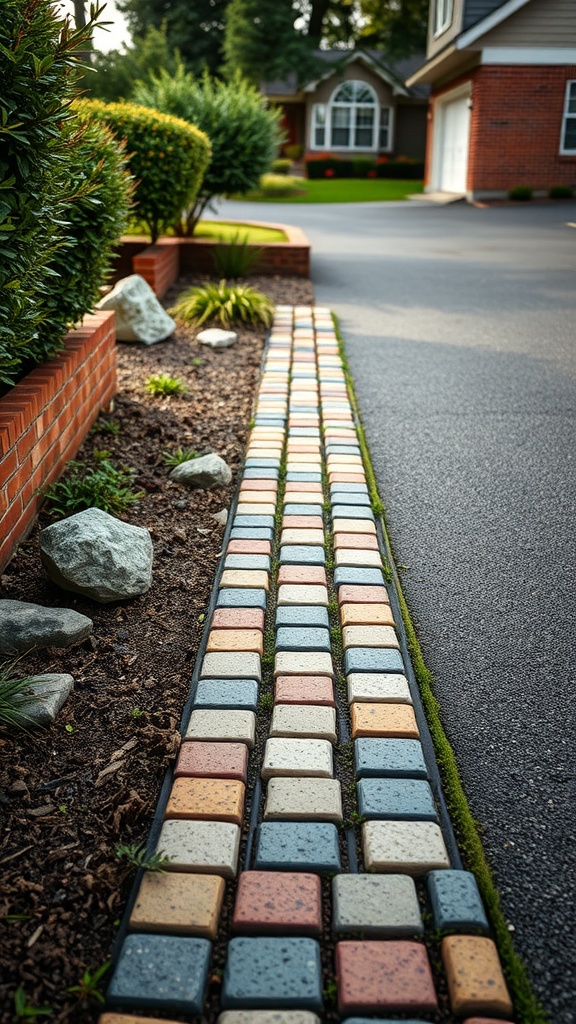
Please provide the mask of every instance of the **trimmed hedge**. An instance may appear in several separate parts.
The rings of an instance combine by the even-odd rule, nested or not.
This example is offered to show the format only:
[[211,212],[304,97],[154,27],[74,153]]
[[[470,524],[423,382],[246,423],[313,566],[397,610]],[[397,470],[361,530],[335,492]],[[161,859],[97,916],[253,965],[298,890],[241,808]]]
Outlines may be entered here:
[[333,156],[324,156],[320,157],[309,157],[306,161],[306,169],[307,177],[314,180],[336,178],[386,178],[410,180],[421,180],[424,175],[424,165],[422,161],[408,160],[390,160],[386,162],[381,162],[368,156],[355,156],[348,158],[341,158]]
[[387,162],[378,164],[376,168],[376,176],[380,178],[387,178],[405,180],[421,180],[424,176],[424,163],[421,161],[403,160],[391,160]]
[[182,210],[194,204],[210,159],[211,149],[207,136],[192,124],[179,118],[131,103],[106,104],[100,101],[82,100],[74,106],[83,117],[106,124],[117,138],[126,142],[130,171],[136,180],[135,216],[146,223],[153,242],[180,218]]

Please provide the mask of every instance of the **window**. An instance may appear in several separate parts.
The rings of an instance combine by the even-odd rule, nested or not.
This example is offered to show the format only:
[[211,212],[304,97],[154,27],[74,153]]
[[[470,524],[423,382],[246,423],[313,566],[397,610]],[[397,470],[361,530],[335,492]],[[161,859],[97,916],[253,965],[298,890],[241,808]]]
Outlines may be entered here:
[[561,141],[560,152],[564,154],[572,154],[576,155],[576,80],[567,81],[565,104],[563,117]]
[[392,110],[387,107],[380,107],[375,91],[366,83],[359,81],[349,81],[340,85],[333,94],[328,104],[315,104],[312,109],[311,130],[311,148],[318,150],[326,148],[338,150],[362,151],[390,151],[392,147]]
[[450,25],[452,21],[453,9],[453,0],[436,0],[434,24],[434,37],[442,34]]

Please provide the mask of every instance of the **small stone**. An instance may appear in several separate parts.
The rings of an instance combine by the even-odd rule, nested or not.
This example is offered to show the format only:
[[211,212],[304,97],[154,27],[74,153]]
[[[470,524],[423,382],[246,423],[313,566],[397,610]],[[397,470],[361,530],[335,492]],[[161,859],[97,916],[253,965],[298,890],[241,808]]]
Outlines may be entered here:
[[228,331],[218,328],[209,328],[202,331],[196,336],[196,340],[202,344],[210,347],[214,349],[221,349],[229,347],[234,344],[238,336],[236,332]]
[[63,608],[47,608],[36,604],[15,600],[0,600],[0,652],[7,653],[23,652],[40,647],[49,647],[64,648],[83,640],[91,634],[93,627],[92,619],[71,609]]
[[424,931],[415,884],[410,876],[393,874],[382,876],[371,874],[336,875],[332,883],[333,905],[333,917],[332,930],[335,935],[363,933],[369,936],[387,938],[407,937],[420,934]]
[[118,341],[131,342],[140,341],[147,345],[152,345],[170,336],[176,328],[176,323],[166,312],[148,284],[140,275],[134,274],[120,280],[106,296],[97,303],[96,308],[104,310],[114,310],[116,314],[116,337]]
[[153,550],[150,534],[147,529],[125,523],[97,508],[90,508],[44,528],[40,534],[40,550],[42,563],[51,579],[64,589],[79,593],[104,603],[127,599],[145,593],[151,587]]
[[163,1013],[174,1012],[185,1014],[198,1014],[203,1008],[212,945],[207,939],[164,935],[131,934],[125,939],[107,993],[108,1003],[121,1007],[156,1010]]
[[285,870],[310,872],[324,875],[341,870],[337,827],[331,823],[308,821],[265,821],[259,826],[254,867],[258,870]]
[[226,526],[228,518],[228,509],[223,509],[217,513],[212,514],[212,518],[218,523],[223,526]]
[[315,940],[307,938],[278,938],[268,936],[264,938],[233,938],[229,943],[220,1005],[227,1009],[247,1007],[254,1009],[265,1007],[276,1008],[322,1010],[322,976],[319,945]]
[[264,813],[264,820],[329,821],[339,825],[343,820],[341,786],[337,780],[306,777],[283,778],[277,777],[268,782],[267,795]]
[[211,489],[226,486],[232,481],[232,472],[224,460],[214,453],[210,454],[181,463],[170,472],[170,478],[176,482],[195,489]]
[[30,677],[24,681],[21,692],[27,699],[18,707],[18,713],[28,720],[28,724],[43,727],[48,727],[53,723],[58,713],[74,688],[74,678],[68,674],[42,674]]

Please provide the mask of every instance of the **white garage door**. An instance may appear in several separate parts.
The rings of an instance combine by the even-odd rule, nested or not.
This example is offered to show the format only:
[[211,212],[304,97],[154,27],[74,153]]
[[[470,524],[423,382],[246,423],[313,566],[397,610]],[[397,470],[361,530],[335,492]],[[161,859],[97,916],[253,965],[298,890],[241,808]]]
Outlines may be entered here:
[[441,134],[439,150],[439,167],[438,186],[439,190],[457,193],[462,193],[466,192],[470,118],[469,96],[465,95],[445,103],[440,107],[440,130]]

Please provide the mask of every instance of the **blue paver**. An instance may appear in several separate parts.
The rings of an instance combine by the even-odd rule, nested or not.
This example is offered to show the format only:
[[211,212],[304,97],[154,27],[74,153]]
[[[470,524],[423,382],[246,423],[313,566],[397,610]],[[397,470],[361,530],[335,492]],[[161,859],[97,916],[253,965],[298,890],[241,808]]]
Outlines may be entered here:
[[381,778],[427,778],[427,772],[421,743],[417,740],[376,737],[374,738],[362,738],[355,740],[355,773],[358,778],[372,777]]
[[306,472],[292,472],[288,471],[286,474],[286,482],[295,482],[322,483],[322,473]]
[[359,493],[368,494],[368,489],[366,485],[361,483],[356,483],[338,482],[330,486],[330,493],[336,492],[345,493]]
[[263,515],[258,514],[254,515],[236,514],[233,523],[233,528],[261,528],[274,529],[274,516],[265,514]]
[[324,874],[341,871],[337,828],[334,824],[313,822],[264,822],[259,825],[254,870],[286,870],[310,872]]
[[270,571],[271,565],[271,560],[269,555],[257,554],[245,554],[233,553],[226,556],[224,564],[224,569],[237,569],[260,570]]
[[404,1018],[400,1019],[396,1018],[370,1018],[355,1017],[351,1018],[346,1018],[341,1024],[424,1024],[423,1020],[409,1019]]
[[326,455],[334,454],[355,455],[361,455],[361,450],[358,445],[350,444],[337,444],[331,443],[326,446]]
[[322,504],[293,504],[287,503],[283,509],[283,514],[287,516],[289,515],[304,516],[322,516],[323,512]]
[[[339,491],[335,492],[331,491],[331,502],[338,506],[370,507],[371,503],[368,493],[350,493]],[[354,516],[348,511],[346,515],[350,518],[358,518]]]
[[278,606],[276,612],[276,616],[275,625],[277,629],[280,627],[301,627],[301,626],[329,628],[329,618],[328,611],[325,607],[319,606]]
[[357,785],[359,814],[366,819],[417,821],[437,821],[437,816],[431,789],[428,782],[422,780],[383,778],[362,778]]
[[369,672],[373,673],[384,672],[404,672],[404,666],[400,652],[394,649],[380,648],[359,648],[347,649],[344,656],[344,670],[346,675],[355,672]]
[[107,994],[109,1003],[121,1008],[160,1010],[163,1014],[170,1012],[196,1014],[202,1012],[211,953],[211,943],[206,939],[172,936],[132,934],[125,939]]
[[230,539],[259,540],[266,540],[273,541],[274,531],[270,528],[253,528],[233,527],[230,534]]
[[281,565],[324,565],[326,560],[324,547],[311,545],[282,545],[280,548],[280,555],[279,560]]
[[276,427],[283,428],[285,425],[285,418],[276,417],[274,418],[265,416],[261,415],[256,415],[254,422],[256,426]]
[[427,888],[436,929],[455,932],[475,930],[485,932],[489,930],[489,925],[475,878],[471,872],[451,869],[444,871],[431,871],[427,877]]
[[266,590],[258,588],[222,588],[218,592],[216,607],[242,607],[257,608],[266,610]]
[[319,943],[310,938],[268,938],[236,937],[228,943],[221,1001],[223,1009],[242,1008],[254,1009],[267,1008],[305,1009],[319,1012],[322,1008],[322,975]]
[[350,507],[336,504],[332,504],[332,514],[333,518],[344,518],[367,519],[374,521],[374,515],[371,510],[361,507],[351,509]]
[[334,574],[334,584],[336,588],[344,584],[357,585],[384,586],[385,583],[382,571],[376,568],[350,567],[336,567]]
[[193,702],[194,708],[207,708],[242,709],[256,712],[258,699],[258,684],[256,680],[238,679],[203,679],[198,684]]
[[288,430],[288,437],[311,437],[320,438],[320,433],[319,429],[310,427],[290,427]]
[[245,467],[248,469],[253,468],[279,468],[281,460],[278,458],[248,458],[245,463]]
[[276,651],[331,651],[330,636],[328,629],[309,626],[299,628],[291,626],[278,628],[276,635]]
[[266,470],[257,468],[247,468],[243,473],[243,480],[252,479],[278,479],[280,470],[271,468]]

